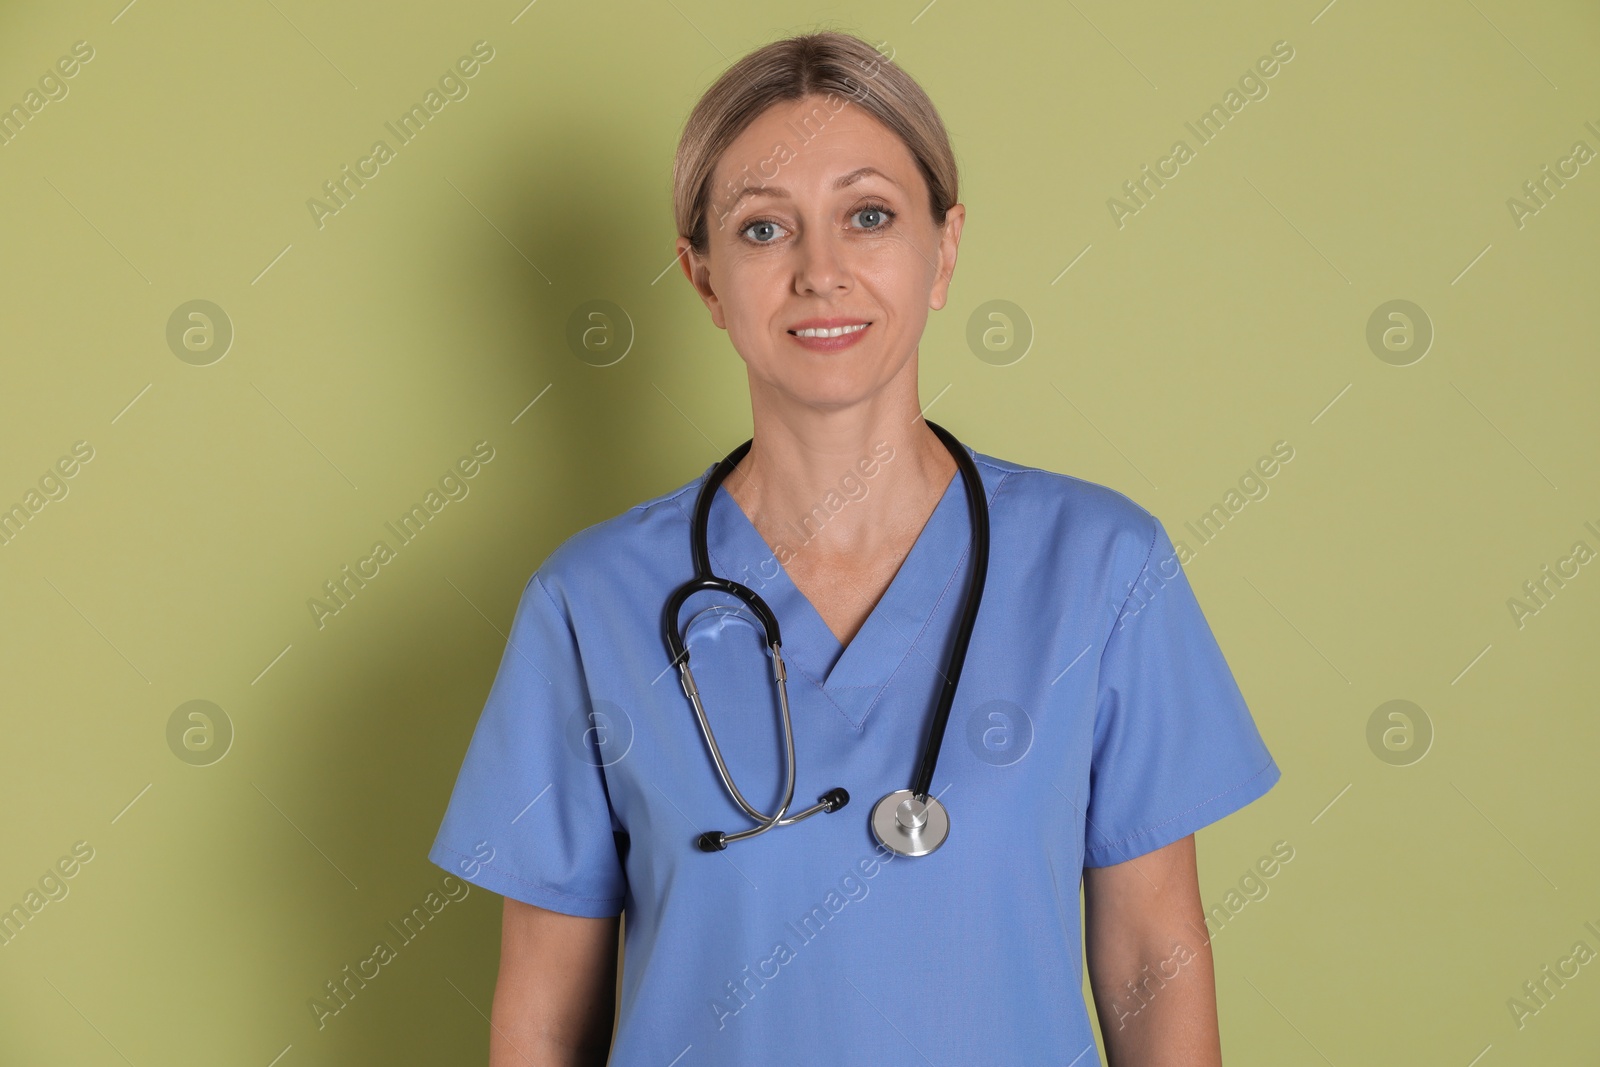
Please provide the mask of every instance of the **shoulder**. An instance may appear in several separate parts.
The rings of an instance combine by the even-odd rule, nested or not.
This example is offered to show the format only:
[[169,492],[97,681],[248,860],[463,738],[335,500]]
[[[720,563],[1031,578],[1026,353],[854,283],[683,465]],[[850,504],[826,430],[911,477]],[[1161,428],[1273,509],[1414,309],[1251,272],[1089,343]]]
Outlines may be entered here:
[[979,454],[975,457],[990,492],[991,512],[1014,525],[1014,536],[1046,539],[1061,547],[1064,543],[1077,552],[1093,548],[1109,555],[1112,571],[1126,571],[1128,559],[1135,557],[1132,568],[1136,573],[1164,534],[1159,521],[1150,511],[1121,491],[1081,477]]
[[571,592],[582,591],[592,593],[603,582],[681,569],[686,573],[692,569],[687,532],[697,492],[705,471],[680,486],[635,504],[618,514],[574,532],[549,553],[529,580],[541,584],[558,603],[564,603]]
[[1000,497],[1032,505],[1074,509],[1084,518],[1103,522],[1143,524],[1147,528],[1154,515],[1129,496],[1109,486],[1072,475],[977,453],[975,458],[997,504]]

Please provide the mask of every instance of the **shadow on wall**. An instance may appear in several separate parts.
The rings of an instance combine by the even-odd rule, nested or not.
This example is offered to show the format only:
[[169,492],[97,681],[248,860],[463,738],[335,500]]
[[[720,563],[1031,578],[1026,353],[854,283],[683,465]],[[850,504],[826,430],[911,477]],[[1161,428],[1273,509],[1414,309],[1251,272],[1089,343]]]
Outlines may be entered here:
[[[299,811],[343,813],[326,824],[328,835],[361,871],[361,919],[308,926],[304,916],[326,912],[316,901],[286,902],[265,894],[250,907],[288,912],[280,929],[297,931],[327,963],[304,973],[298,989],[281,991],[301,1012],[293,1034],[295,1053],[359,1067],[408,1062],[485,1062],[503,898],[472,886],[462,901],[448,901],[410,943],[395,928],[445,877],[426,858],[502,652],[523,585],[548,553],[572,534],[697,475],[701,465],[663,476],[661,440],[689,441],[709,455],[711,448],[651,386],[668,373],[658,361],[703,345],[704,311],[676,270],[650,285],[674,254],[670,243],[645,248],[638,235],[671,234],[667,158],[642,176],[638,158],[607,153],[607,131],[576,127],[508,138],[507,152],[468,177],[505,237],[464,229],[447,243],[418,253],[458,275],[488,282],[452,313],[467,316],[473,338],[491,338],[478,353],[442,352],[440,358],[488,361],[495,385],[483,404],[483,431],[496,449],[493,484],[480,474],[472,487],[483,503],[457,533],[443,528],[434,546],[409,549],[415,569],[360,643],[361,656],[305,682],[319,707],[297,721],[319,724],[301,739],[311,791],[294,799]],[[567,347],[567,322],[575,306],[599,296],[624,306],[639,334],[625,360],[604,369],[583,362]],[[312,998],[337,1007],[324,982],[352,990],[346,1005],[318,1026]],[[367,962],[383,938],[396,950],[390,961]],[[512,425],[509,420],[548,384],[551,390]],[[620,198],[605,189],[621,180],[628,186]],[[354,973],[378,974],[363,985],[349,980]],[[400,303],[393,314],[422,315]]]

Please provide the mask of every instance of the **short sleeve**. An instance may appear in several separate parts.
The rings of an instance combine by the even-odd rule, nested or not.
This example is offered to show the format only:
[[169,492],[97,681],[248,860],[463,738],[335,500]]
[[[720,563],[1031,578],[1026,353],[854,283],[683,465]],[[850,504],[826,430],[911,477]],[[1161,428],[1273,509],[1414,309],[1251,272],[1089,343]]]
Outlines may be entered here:
[[1085,835],[1084,867],[1110,866],[1165,846],[1245,806],[1268,791],[1281,777],[1196,599],[1163,525],[1151,516],[1154,527],[1145,564],[1131,587],[1101,657]]
[[592,738],[593,719],[576,637],[567,617],[536,573],[525,586],[493,684],[472,736],[429,859],[459,877],[501,895],[569,915],[606,918],[622,912],[626,883],[614,831],[619,831],[605,785],[603,761]]

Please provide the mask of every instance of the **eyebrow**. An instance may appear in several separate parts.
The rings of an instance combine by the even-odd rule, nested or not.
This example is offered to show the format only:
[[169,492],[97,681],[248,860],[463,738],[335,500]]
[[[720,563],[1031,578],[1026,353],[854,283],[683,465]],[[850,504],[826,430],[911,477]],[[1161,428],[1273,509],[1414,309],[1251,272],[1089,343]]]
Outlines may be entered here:
[[[723,209],[724,213],[731,213],[745,197],[759,195],[777,198],[789,198],[792,194],[785,188],[773,186],[755,186],[745,185]],[[868,176],[877,176],[899,188],[899,183],[878,169],[869,165],[858,168],[836,179],[831,187],[835,190],[842,189]]]

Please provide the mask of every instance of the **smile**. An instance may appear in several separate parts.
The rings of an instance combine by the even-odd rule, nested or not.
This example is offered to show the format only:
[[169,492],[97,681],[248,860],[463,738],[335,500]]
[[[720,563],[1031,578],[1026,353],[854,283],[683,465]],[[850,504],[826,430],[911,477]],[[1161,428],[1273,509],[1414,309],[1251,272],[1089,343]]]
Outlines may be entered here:
[[848,326],[844,326],[828,329],[808,329],[789,331],[792,335],[799,337],[830,338],[838,337],[857,332],[866,328],[871,323],[861,323]]

